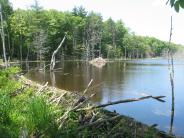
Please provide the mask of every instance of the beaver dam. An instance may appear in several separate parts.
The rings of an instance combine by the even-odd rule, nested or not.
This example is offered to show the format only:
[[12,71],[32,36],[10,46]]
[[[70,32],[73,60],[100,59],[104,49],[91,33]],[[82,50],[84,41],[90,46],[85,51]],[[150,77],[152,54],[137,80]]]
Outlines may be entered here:
[[[33,88],[36,92],[35,94],[38,96],[50,94],[48,101],[49,102],[57,106],[61,106],[65,108],[64,114],[57,119],[59,123],[59,131],[58,136],[69,136],[75,135],[75,137],[112,137],[116,138],[131,137],[153,137],[164,138],[162,137],[170,138],[174,137],[158,130],[154,128],[154,125],[148,126],[136,121],[132,118],[127,117],[114,112],[110,112],[101,108],[107,106],[118,103],[110,103],[97,105],[91,104],[90,100],[96,93],[92,94],[88,97],[83,95],[88,91],[93,80],[91,80],[85,90],[84,90],[82,95],[52,87],[47,86],[48,83],[41,85],[25,78],[25,77],[21,76],[19,80],[25,87],[29,87]],[[119,103],[138,101],[146,99],[152,98],[156,100],[162,101],[162,96],[155,97],[149,96],[139,98],[135,99],[128,99],[119,101]],[[75,114],[75,118],[74,121],[78,127],[76,128],[68,129],[66,126],[70,124],[71,119],[70,118],[71,113]],[[23,90],[21,93],[17,93],[19,94],[23,93]]]
[[[138,102],[122,104],[118,104],[105,107],[108,110],[114,112],[114,111],[123,115],[129,116],[137,120],[150,126],[155,125],[155,127],[168,133],[170,128],[171,114],[171,102],[170,83],[168,73],[167,60],[157,59],[150,59],[148,60],[136,60],[123,62],[107,62],[103,68],[99,68],[88,63],[83,61],[67,61],[56,64],[56,68],[62,68],[62,70],[56,71],[52,73],[48,71],[38,71],[30,70],[26,75],[26,77],[41,84],[48,82],[48,85],[76,93],[81,94],[89,83],[92,78],[93,80],[91,87],[85,95],[89,96],[95,92],[97,93],[91,99],[93,103],[98,104],[103,104],[120,100],[124,99],[137,98],[149,95],[158,96],[162,95],[167,97],[163,99],[167,102],[162,103],[151,99]],[[175,109],[175,113],[173,127],[172,125],[174,134],[184,136],[183,111],[184,103],[182,98],[183,96],[183,89],[184,73],[183,75],[184,61],[175,61],[175,74],[176,92],[175,103],[176,101]],[[35,63],[30,63],[30,68],[34,69],[38,65]]]

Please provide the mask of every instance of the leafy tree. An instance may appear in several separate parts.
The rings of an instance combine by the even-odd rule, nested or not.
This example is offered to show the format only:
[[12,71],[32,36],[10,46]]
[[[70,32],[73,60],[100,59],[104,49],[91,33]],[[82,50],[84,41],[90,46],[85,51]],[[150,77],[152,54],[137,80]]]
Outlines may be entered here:
[[85,9],[85,7],[84,9],[81,5],[80,7],[74,7],[72,11],[72,13],[74,16],[78,16],[84,18],[87,16],[87,11]]
[[[1,48],[0,46],[0,50],[1,51],[2,51],[3,51],[4,59],[7,67],[7,59],[8,51],[10,54],[10,37],[9,28],[10,30],[8,20],[10,15],[12,14],[13,10],[9,1],[7,0],[0,0],[0,6],[1,22],[1,31],[0,29],[1,35],[1,39],[2,37],[1,41],[3,46],[3,49],[1,50]],[[0,52],[0,53],[1,56],[2,53]]]
[[[11,35],[11,43],[10,50],[14,58],[27,59],[38,60],[50,60],[51,54],[57,47],[61,41],[67,31],[67,37],[63,45],[56,58],[79,59],[89,59],[94,58],[101,55],[106,58],[142,58],[152,56],[161,56],[163,52],[167,47],[167,43],[154,38],[139,36],[130,33],[121,20],[115,21],[110,18],[104,22],[101,15],[93,12],[88,13],[83,7],[74,7],[73,12],[62,12],[55,10],[45,10],[40,7],[36,1],[32,7],[28,10],[20,10],[20,9],[13,11],[9,17],[7,22],[7,26]],[[170,44],[174,49],[178,49],[178,45]],[[7,43],[7,37],[6,40]]]
[[87,46],[86,44],[87,50],[87,58],[92,58],[92,59],[96,57],[96,56],[100,56],[101,55],[100,51],[101,53],[101,47],[102,31],[102,18],[100,14],[96,14],[93,12],[92,12],[87,16],[86,27],[86,36]]
[[170,2],[170,6],[173,7],[174,7],[174,8],[178,13],[180,9],[180,8],[184,8],[184,1],[182,0],[168,0],[167,3]]

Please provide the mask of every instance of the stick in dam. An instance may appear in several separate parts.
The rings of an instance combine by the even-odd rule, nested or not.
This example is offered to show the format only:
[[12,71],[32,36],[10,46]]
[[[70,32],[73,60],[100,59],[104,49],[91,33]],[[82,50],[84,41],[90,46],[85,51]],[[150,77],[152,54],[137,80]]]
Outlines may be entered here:
[[156,100],[160,102],[165,102],[162,98],[166,97],[164,96],[154,96],[148,95],[150,96],[146,96],[138,98],[134,98],[122,100],[114,101],[115,102],[110,102],[103,104],[92,106],[88,108],[78,109],[79,110],[88,110],[96,108],[100,108],[108,106],[117,104],[124,103],[132,102],[139,101],[151,98]]

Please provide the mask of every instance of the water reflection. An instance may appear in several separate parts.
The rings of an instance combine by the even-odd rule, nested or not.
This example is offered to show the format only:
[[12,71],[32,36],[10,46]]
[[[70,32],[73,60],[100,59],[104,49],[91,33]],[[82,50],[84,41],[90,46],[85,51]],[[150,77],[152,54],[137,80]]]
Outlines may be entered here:
[[169,132],[171,134],[173,134],[173,128],[174,116],[174,108],[172,108],[171,111],[171,118]]
[[50,73],[51,85],[52,87],[56,87],[56,81],[55,72],[51,71]]
[[[167,96],[165,100],[168,102],[162,103],[152,100],[147,100],[139,102],[134,103],[122,104],[107,107],[108,110],[115,110],[120,113],[133,117],[139,121],[141,121],[150,125],[154,124],[158,124],[158,128],[168,132],[168,128],[176,134],[180,135],[184,135],[184,124],[180,122],[184,122],[184,113],[182,107],[184,108],[184,102],[182,98],[184,96],[183,91],[184,71],[184,67],[183,62],[177,62],[177,65],[175,65],[175,96],[178,104],[175,105],[175,112],[169,112],[171,103],[170,83],[168,74],[167,61],[161,60],[152,61],[138,60],[140,61],[116,62],[111,62],[107,64],[102,68],[98,68],[94,67],[86,62],[76,62],[68,61],[62,62],[56,65],[56,68],[61,68],[63,69],[55,72],[45,71],[31,71],[31,70],[27,73],[27,77],[33,80],[38,82],[43,83],[48,81],[50,85],[58,87],[62,89],[78,92],[82,92],[87,86],[91,79],[94,79],[92,86],[95,86],[86,94],[90,95],[95,92],[96,94],[93,99],[94,102],[99,103],[105,103],[109,101],[121,100],[126,98],[139,97],[144,93],[152,95],[163,95]],[[175,120],[174,127],[174,131],[173,128],[173,120]],[[36,66],[32,64],[31,67]]]

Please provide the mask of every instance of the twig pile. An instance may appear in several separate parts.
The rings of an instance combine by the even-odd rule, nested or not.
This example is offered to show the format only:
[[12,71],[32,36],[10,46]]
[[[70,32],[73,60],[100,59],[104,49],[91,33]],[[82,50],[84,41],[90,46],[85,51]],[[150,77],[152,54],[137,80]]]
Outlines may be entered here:
[[[86,94],[90,88],[92,84],[93,80],[91,80],[85,90],[84,90],[82,95],[75,94],[70,92],[61,90],[47,86],[48,82],[43,85],[44,86],[36,84],[36,86],[38,90],[36,94],[37,96],[46,95],[44,94],[50,95],[50,97],[47,101],[51,104],[55,104],[57,106],[61,106],[65,107],[65,111],[57,120],[61,134],[62,135],[68,134],[68,133],[72,134],[73,133],[77,134],[77,137],[83,137],[86,130],[90,132],[91,133],[85,134],[86,137],[86,135],[90,137],[126,137],[144,137],[150,130],[149,126],[144,125],[141,123],[137,122],[133,119],[114,113],[104,110],[103,111],[103,107],[109,106],[111,105],[123,103],[132,102],[143,100],[151,98],[160,102],[165,102],[162,98],[166,97],[164,96],[152,96],[150,95],[138,98],[127,99],[123,100],[116,101],[104,104],[95,105],[91,103],[90,102],[91,98],[96,94],[94,93],[89,96],[86,96]],[[65,128],[70,120],[70,114],[73,113],[77,114],[77,117],[75,121],[79,123],[78,127],[69,130]],[[157,130],[155,135],[159,136],[160,137],[165,137],[165,133],[161,133]],[[32,85],[32,82],[26,80],[26,82],[24,79],[24,83]]]

